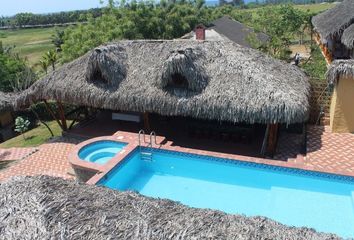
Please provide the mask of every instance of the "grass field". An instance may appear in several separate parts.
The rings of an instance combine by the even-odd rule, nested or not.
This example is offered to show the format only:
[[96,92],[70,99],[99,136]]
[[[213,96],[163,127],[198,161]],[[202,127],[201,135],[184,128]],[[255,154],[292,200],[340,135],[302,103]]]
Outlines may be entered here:
[[54,32],[54,28],[37,28],[35,29],[30,29],[8,30],[0,30],[0,41],[2,41],[5,46],[15,46],[15,51],[19,53],[21,57],[26,57],[32,66],[38,63],[41,58],[43,54],[49,50],[54,48],[54,46],[51,42],[51,36]]
[[[38,146],[44,143],[50,139],[51,135],[47,128],[42,124],[39,125],[39,126],[25,133],[27,140],[24,140],[23,136],[21,135],[20,135],[5,142],[0,144],[0,148],[22,147],[29,147]],[[56,121],[49,121],[51,122],[47,122],[47,123],[53,132],[55,136],[60,136],[61,134],[61,130],[59,126]]]
[[335,3],[323,3],[319,4],[313,4],[299,5],[295,5],[296,8],[306,11],[308,10],[311,13],[319,13],[331,8],[335,6]]

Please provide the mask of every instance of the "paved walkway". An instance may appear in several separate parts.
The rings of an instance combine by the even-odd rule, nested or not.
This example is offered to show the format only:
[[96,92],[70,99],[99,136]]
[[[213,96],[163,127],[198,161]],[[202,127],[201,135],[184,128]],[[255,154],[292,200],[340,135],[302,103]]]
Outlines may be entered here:
[[331,133],[328,126],[325,127],[321,126],[309,126],[308,132],[307,155],[305,160],[305,164],[315,170],[320,171],[334,172],[340,174],[350,175],[354,176],[354,134],[346,133],[345,134]]
[[66,139],[62,142],[47,143],[40,146],[36,152],[14,165],[0,172],[0,182],[14,176],[23,175],[33,176],[34,175],[47,175],[69,179],[73,178],[73,176],[69,175],[68,172],[70,170],[70,166],[67,157],[72,148],[75,146],[75,140],[70,140]]
[[0,149],[0,161],[8,161],[17,160],[21,160],[27,157],[32,154],[38,150],[38,148],[34,148],[30,147],[31,148],[14,148],[4,149]]

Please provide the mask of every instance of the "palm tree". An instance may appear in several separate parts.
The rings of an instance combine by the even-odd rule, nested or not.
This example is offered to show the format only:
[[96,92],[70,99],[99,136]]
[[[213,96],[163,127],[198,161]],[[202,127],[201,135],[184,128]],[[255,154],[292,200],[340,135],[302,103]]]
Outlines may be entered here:
[[58,57],[55,51],[53,50],[51,50],[44,54],[46,55],[43,56],[43,60],[44,58],[48,63],[48,65],[51,65],[54,72],[55,70],[55,65],[58,60]]
[[49,63],[46,58],[43,57],[42,60],[39,61],[39,64],[44,72],[47,74],[48,72]]

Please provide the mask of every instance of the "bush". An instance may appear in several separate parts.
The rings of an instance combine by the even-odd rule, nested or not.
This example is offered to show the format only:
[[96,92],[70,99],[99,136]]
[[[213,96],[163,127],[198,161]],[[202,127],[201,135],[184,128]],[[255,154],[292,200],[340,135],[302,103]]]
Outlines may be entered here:
[[15,128],[14,130],[19,133],[22,134],[23,137],[26,141],[25,132],[29,130],[29,127],[31,123],[30,122],[30,121],[19,116],[15,120]]
[[317,45],[313,45],[312,47],[311,45],[311,57],[308,61],[303,64],[301,64],[301,66],[308,75],[312,78],[324,80],[327,69],[327,65],[325,60],[322,54],[320,49]]

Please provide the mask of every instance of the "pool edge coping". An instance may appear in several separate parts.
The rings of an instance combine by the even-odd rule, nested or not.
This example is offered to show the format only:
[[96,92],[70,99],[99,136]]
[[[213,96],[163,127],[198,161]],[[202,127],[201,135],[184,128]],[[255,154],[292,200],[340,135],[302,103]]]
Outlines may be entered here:
[[[246,165],[253,165],[260,166],[263,168],[273,168],[280,169],[277,171],[294,172],[305,174],[310,176],[317,175],[330,179],[337,179],[341,180],[350,179],[350,181],[354,180],[354,175],[345,174],[326,171],[320,171],[316,169],[312,168],[306,168],[298,166],[295,164],[291,164],[288,162],[279,161],[247,156],[231,154],[226,154],[218,152],[209,151],[193,149],[189,148],[185,148],[177,146],[171,146],[170,144],[166,144],[161,146],[160,148],[153,148],[162,151],[172,151],[183,155],[183,154],[200,156],[202,158],[206,158],[210,157],[228,161],[235,161],[241,164]],[[117,166],[140,146],[136,144],[129,143],[131,150],[113,161],[108,162],[107,166],[103,171],[99,172],[85,183],[93,185],[98,183],[101,179],[112,171]]]

